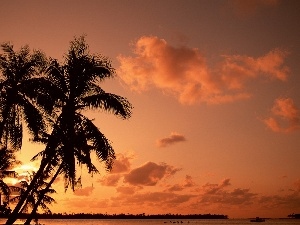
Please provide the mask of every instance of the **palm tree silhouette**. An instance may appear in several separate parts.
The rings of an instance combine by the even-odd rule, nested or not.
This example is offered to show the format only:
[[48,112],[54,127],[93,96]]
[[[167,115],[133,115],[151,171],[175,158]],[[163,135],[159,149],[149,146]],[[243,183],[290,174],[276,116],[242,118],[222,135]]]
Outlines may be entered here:
[[[8,210],[8,205],[10,194],[10,187],[4,182],[4,178],[11,177],[15,178],[16,176],[16,172],[11,170],[12,166],[19,163],[19,161],[15,159],[14,151],[3,148],[1,149],[0,150],[0,203],[1,211],[5,211],[7,214]],[[2,201],[2,194],[4,198],[4,201]]]
[[[24,121],[27,126],[28,130],[33,136],[33,140],[46,130],[46,124],[45,115],[50,114],[53,108],[53,98],[52,92],[55,92],[55,88],[42,74],[47,65],[47,61],[44,55],[41,51],[34,51],[31,54],[28,46],[24,46],[19,51],[15,52],[12,45],[4,42],[1,46],[3,52],[0,56],[0,141],[3,148],[9,147],[13,149],[19,150],[21,147],[23,135],[23,127]],[[28,189],[16,211],[19,211],[29,193],[30,189]]]
[[[95,125],[91,119],[82,114],[84,110],[91,109],[98,109],[110,112],[119,117],[125,119],[130,118],[132,107],[127,99],[117,95],[105,92],[98,84],[106,78],[110,78],[114,76],[115,72],[107,58],[97,55],[90,55],[88,46],[82,36],[71,41],[69,51],[65,58],[65,62],[61,65],[56,60],[52,60],[48,69],[48,75],[47,79],[51,81],[54,86],[58,88],[55,92],[56,105],[54,109],[53,128],[50,136],[45,133],[43,138],[39,139],[46,143],[46,149],[38,156],[42,156],[41,165],[35,177],[38,177],[35,182],[47,175],[50,172],[57,170],[49,183],[51,184],[59,174],[63,174],[66,190],[69,186],[73,191],[77,181],[76,170],[76,166],[86,165],[89,173],[97,173],[98,171],[91,159],[91,153],[95,152],[98,159],[105,164],[107,170],[111,169],[115,156],[114,151],[109,141]],[[18,204],[6,224],[12,224],[16,219],[16,215],[21,208]],[[40,198],[44,197],[41,194]],[[17,206],[20,207],[16,210]]]
[[106,78],[110,78],[114,76],[114,70],[107,58],[96,55],[90,55],[88,46],[83,36],[73,39],[70,45],[70,49],[66,57],[65,63],[61,65],[54,59],[49,68],[49,78],[61,91],[57,96],[60,113],[57,119],[54,127],[55,133],[54,141],[57,147],[56,149],[50,149],[51,151],[56,150],[60,152],[56,154],[60,158],[64,175],[66,189],[70,185],[73,190],[76,182],[76,164],[87,166],[89,172],[98,172],[91,160],[91,152],[94,151],[99,160],[105,162],[107,170],[111,169],[112,164],[115,157],[113,149],[108,140],[94,124],[92,120],[81,113],[87,109],[101,109],[112,113],[124,119],[130,118],[132,106],[126,98],[113,94],[105,92],[98,84]]
[[45,68],[47,60],[42,52],[38,51],[31,53],[28,46],[22,47],[18,52],[14,51],[13,46],[7,42],[1,45],[4,54],[0,54],[0,136],[0,140],[4,146],[11,145],[11,148],[19,150],[21,148],[22,140],[23,122],[27,124],[28,129],[35,139],[41,131],[45,131],[45,122],[43,114],[52,110],[51,91],[54,88],[49,86],[52,84],[41,75]]
[[[46,213],[51,213],[51,212],[50,208],[46,205],[50,204],[55,203],[55,200],[50,196],[46,194],[52,194],[57,192],[53,189],[49,187],[46,191],[45,188],[48,184],[44,182],[38,186],[33,195],[31,195],[26,199],[26,203],[24,205],[21,210],[22,213],[27,213],[29,209],[30,208],[34,208],[36,205],[41,208]],[[20,194],[10,199],[10,202],[14,203],[19,202],[20,198],[24,192],[25,192],[29,185],[27,181],[21,181],[18,186],[16,186],[12,187],[12,188],[14,192],[18,193]],[[42,192],[44,194],[42,201],[37,202]],[[33,173],[34,174],[30,175],[31,177],[35,174]]]

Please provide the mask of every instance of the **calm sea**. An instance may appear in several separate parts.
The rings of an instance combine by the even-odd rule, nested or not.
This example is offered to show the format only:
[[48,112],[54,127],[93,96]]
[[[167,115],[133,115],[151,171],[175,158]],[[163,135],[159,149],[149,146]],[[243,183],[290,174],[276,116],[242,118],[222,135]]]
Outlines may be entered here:
[[[147,219],[141,220],[136,219],[124,220],[118,220],[114,219],[110,220],[106,219],[104,220],[94,219],[96,220],[90,219],[86,220],[76,219],[62,219],[44,220],[40,219],[38,223],[45,225],[172,225],[230,225],[256,224],[267,225],[300,225],[300,220],[288,219],[268,219],[264,222],[260,223],[254,223],[247,219],[239,219],[217,220],[160,220],[156,219],[156,220]],[[15,222],[18,224],[24,223],[24,221],[19,220]],[[0,224],[6,223],[4,219],[0,219]]]

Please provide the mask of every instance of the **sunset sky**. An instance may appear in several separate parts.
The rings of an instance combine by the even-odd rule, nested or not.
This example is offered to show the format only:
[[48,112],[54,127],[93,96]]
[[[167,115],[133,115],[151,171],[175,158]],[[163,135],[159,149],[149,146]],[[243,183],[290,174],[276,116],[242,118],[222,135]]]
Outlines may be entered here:
[[[61,177],[53,186],[59,194],[53,196],[58,203],[52,206],[53,212],[118,213],[148,214],[175,213],[185,214],[198,213],[227,214],[230,218],[251,217],[284,217],[292,213],[300,213],[300,12],[300,1],[296,0],[108,0],[21,1],[1,0],[0,5],[0,42],[11,41],[17,50],[27,43],[31,49],[42,49],[48,56],[62,61],[74,36],[85,35],[92,53],[100,53],[110,58],[117,73],[117,78],[103,82],[102,86],[106,91],[126,97],[134,106],[132,117],[128,120],[122,120],[112,115],[97,111],[86,113],[113,144],[117,157],[113,170],[108,174],[98,162],[101,173],[90,177],[84,168],[77,170],[82,176],[83,187],[74,193],[70,189],[65,193]],[[34,145],[28,141],[29,137],[25,134],[25,141],[18,157],[26,165],[34,154],[43,149],[43,145]],[[33,162],[31,166],[37,166],[39,162]]]

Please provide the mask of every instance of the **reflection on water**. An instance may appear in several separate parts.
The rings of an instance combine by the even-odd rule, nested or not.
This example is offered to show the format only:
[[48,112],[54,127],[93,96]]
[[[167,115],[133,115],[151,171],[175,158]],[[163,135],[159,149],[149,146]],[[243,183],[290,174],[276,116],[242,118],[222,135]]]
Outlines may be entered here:
[[[44,225],[199,225],[237,225],[250,224],[254,225],[258,223],[252,223],[247,219],[239,219],[217,220],[167,220],[165,219],[159,220],[143,219],[145,220],[133,219],[126,220],[102,219],[103,220],[95,219],[89,219],[85,220],[81,219],[59,219],[51,220],[42,219],[38,222]],[[300,225],[300,220],[288,219],[269,219],[264,222],[258,224],[263,225]],[[20,224],[24,223],[24,220],[17,220],[15,224]],[[4,224],[6,220],[4,219],[0,219],[0,224]]]

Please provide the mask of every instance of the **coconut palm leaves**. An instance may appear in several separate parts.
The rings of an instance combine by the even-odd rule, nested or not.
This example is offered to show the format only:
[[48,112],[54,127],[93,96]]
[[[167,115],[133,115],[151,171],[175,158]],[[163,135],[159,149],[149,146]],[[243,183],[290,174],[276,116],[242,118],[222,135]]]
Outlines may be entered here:
[[[43,80],[39,80],[39,88],[36,92],[32,92],[26,96],[34,102],[37,109],[41,109],[51,114],[51,129],[47,130],[52,132],[48,134],[42,125],[45,118],[37,119],[40,121],[35,129],[31,129],[37,140],[43,141],[46,146],[44,151],[38,155],[42,157],[40,167],[32,181],[18,203],[6,224],[11,224],[15,221],[17,214],[21,209],[25,199],[34,198],[34,193],[37,191],[41,181],[50,174],[52,174],[51,184],[59,174],[63,174],[65,182],[65,188],[71,187],[74,191],[77,179],[76,172],[79,166],[83,165],[87,167],[89,173],[97,173],[98,171],[90,155],[95,154],[98,160],[105,163],[106,169],[111,169],[113,161],[115,157],[114,151],[109,141],[93,122],[93,121],[84,115],[83,112],[90,109],[97,109],[111,113],[123,119],[128,119],[131,115],[132,106],[126,98],[113,94],[105,92],[99,85],[104,79],[114,77],[115,73],[108,59],[102,56],[89,54],[89,48],[83,36],[75,39],[70,43],[70,48],[65,57],[65,61],[61,64],[56,60],[51,60],[45,74],[46,85],[45,86]],[[43,195],[39,195],[38,202],[42,200]],[[49,89],[48,94],[39,94]],[[34,128],[34,124],[29,126]],[[46,186],[44,191],[48,191]]]
[[0,140],[5,147],[9,143],[13,149],[21,149],[22,140],[23,122],[26,122],[29,132],[35,136],[36,138],[41,131],[45,131],[45,121],[41,111],[48,112],[52,110],[53,100],[51,93],[53,89],[50,82],[41,76],[42,72],[45,68],[46,64],[46,59],[43,53],[39,51],[35,51],[31,54],[28,46],[24,46],[17,52],[13,51],[13,46],[8,43],[1,44],[1,47],[3,52],[0,56]]
[[4,197],[5,202],[8,202],[10,194],[10,189],[8,185],[4,182],[4,179],[8,177],[16,177],[16,173],[14,171],[10,170],[14,164],[20,163],[15,159],[14,151],[6,149],[7,148],[4,148],[0,149],[0,206],[2,203],[2,194]]
[[[49,188],[45,191],[45,189],[43,189],[47,186],[47,182],[43,182],[43,184],[40,184],[38,188],[34,193],[34,194],[29,196],[21,211],[22,213],[26,213],[28,212],[30,208],[34,208],[38,201],[39,197],[43,194],[43,196],[42,201],[40,201],[38,206],[46,213],[51,213],[51,209],[47,206],[50,204],[55,203],[55,200],[50,196],[46,194],[53,194],[57,192],[53,189]],[[25,193],[25,192],[28,187],[28,182],[26,181],[21,181],[18,186],[13,187],[14,192],[20,194],[10,199],[10,202],[15,203],[16,203],[20,200],[20,196]]]
[[106,58],[96,55],[91,55],[88,50],[88,47],[83,36],[71,42],[70,49],[62,66],[56,60],[53,60],[48,70],[49,78],[62,92],[57,92],[58,105],[61,112],[57,119],[56,126],[58,137],[53,138],[60,143],[58,149],[61,153],[60,154],[61,161],[64,165],[63,170],[67,188],[70,185],[73,190],[76,180],[76,167],[77,163],[82,164],[87,166],[90,172],[97,172],[96,167],[91,163],[90,152],[95,152],[99,160],[105,162],[107,169],[111,168],[114,157],[114,151],[107,139],[93,123],[90,119],[81,114],[82,111],[90,108],[104,110],[112,113],[124,119],[129,118],[131,114],[132,105],[124,98],[114,94],[106,93],[98,84],[106,78],[114,77],[114,70]]

